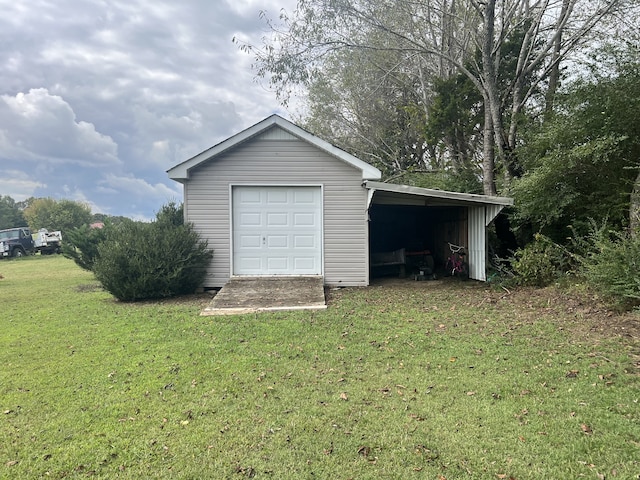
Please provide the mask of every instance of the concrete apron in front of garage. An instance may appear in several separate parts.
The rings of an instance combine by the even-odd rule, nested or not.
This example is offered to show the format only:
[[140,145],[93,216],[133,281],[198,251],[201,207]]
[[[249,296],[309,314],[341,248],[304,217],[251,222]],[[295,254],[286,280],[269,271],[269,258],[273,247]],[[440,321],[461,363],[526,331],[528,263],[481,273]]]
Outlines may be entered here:
[[287,277],[280,276],[272,277],[261,276],[263,277],[238,277],[230,279],[215,296],[209,305],[202,311],[200,315],[233,315],[266,311],[316,309],[326,309],[324,292],[323,277],[319,276]]

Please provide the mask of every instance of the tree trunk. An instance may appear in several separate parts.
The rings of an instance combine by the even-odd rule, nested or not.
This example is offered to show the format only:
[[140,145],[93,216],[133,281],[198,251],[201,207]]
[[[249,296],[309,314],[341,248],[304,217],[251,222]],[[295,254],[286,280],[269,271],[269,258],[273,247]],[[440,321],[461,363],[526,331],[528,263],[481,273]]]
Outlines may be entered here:
[[545,120],[549,119],[553,112],[555,104],[555,96],[559,85],[560,77],[560,57],[562,41],[562,29],[561,24],[564,18],[567,14],[567,10],[569,6],[569,0],[563,0],[562,10],[558,18],[557,33],[550,59],[551,69],[549,73],[549,79],[548,88],[545,97]]
[[497,192],[495,182],[495,151],[494,134],[492,118],[489,102],[485,94],[484,107],[484,118],[483,141],[483,161],[482,165],[483,179],[483,193],[486,195],[496,196]]
[[630,224],[630,232],[632,236],[637,236],[640,232],[640,171],[639,171],[634,183],[634,187],[630,197],[629,218]]
[[484,38],[482,44],[481,59],[482,57],[481,79],[483,90],[484,109],[483,162],[483,190],[486,195],[497,195],[495,183],[495,148],[500,139],[496,135],[495,125],[496,117],[494,109],[496,105],[497,80],[493,41],[495,25],[495,0],[488,0],[484,6],[483,18],[484,26]]

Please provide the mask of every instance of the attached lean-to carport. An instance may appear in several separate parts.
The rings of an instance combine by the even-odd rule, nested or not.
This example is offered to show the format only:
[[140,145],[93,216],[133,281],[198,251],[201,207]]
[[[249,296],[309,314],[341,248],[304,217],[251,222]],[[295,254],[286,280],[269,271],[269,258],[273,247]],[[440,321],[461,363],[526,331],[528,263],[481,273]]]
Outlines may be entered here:
[[469,275],[471,279],[486,281],[487,250],[486,229],[504,207],[513,205],[513,199],[509,198],[451,192],[371,181],[366,181],[362,184],[369,190],[368,200],[369,224],[369,247],[371,254],[402,249],[411,252],[430,251],[434,258],[436,265],[442,265],[449,254],[448,242],[465,247],[468,253]]

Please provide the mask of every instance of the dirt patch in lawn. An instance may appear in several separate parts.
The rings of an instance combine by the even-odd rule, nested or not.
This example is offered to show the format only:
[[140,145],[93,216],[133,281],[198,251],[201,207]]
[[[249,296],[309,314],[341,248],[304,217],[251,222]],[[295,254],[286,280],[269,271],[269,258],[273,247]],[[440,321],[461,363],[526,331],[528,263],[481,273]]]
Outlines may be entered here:
[[521,287],[507,289],[485,283],[446,278],[434,281],[423,282],[394,278],[376,279],[376,281],[370,288],[379,288],[415,291],[422,290],[428,295],[429,291],[438,292],[448,291],[457,296],[458,300],[466,306],[482,306],[493,305],[497,307],[511,309],[520,321],[534,321],[542,316],[548,316],[552,314],[577,333],[596,333],[606,336],[617,336],[635,339],[640,339],[640,311],[618,312],[607,307],[602,298],[597,295],[554,286],[543,288]]
[[[414,295],[418,292],[426,297],[443,298],[450,298],[452,304],[466,307],[493,308],[507,313],[514,323],[534,323],[542,318],[552,319],[559,329],[569,332],[576,341],[588,341],[594,345],[607,338],[621,338],[624,344],[629,346],[629,352],[636,370],[640,375],[640,311],[620,312],[608,308],[602,298],[595,294],[565,287],[533,288],[529,287],[505,288],[485,283],[448,278],[425,282],[418,282],[406,279],[390,278],[376,279],[370,288],[379,289],[381,306],[405,295]],[[329,305],[339,291],[333,290],[333,297],[329,294]]]

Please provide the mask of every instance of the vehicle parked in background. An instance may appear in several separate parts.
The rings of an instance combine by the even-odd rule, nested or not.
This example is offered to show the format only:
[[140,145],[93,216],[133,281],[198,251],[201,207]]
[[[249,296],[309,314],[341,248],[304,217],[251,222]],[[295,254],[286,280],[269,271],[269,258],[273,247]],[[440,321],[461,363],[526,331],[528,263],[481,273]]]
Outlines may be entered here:
[[19,227],[0,231],[0,257],[21,257],[28,254],[32,254],[36,252],[35,244],[30,231],[27,227]]
[[9,229],[0,230],[0,258],[5,257],[20,257],[39,252],[43,255],[61,253],[62,235],[60,231],[56,231],[50,232],[46,229],[41,229],[32,235],[28,227],[17,227]]
[[34,241],[35,250],[40,252],[42,256],[61,252],[62,235],[60,231],[56,231],[50,232],[46,229],[40,229],[37,233],[31,234]]

